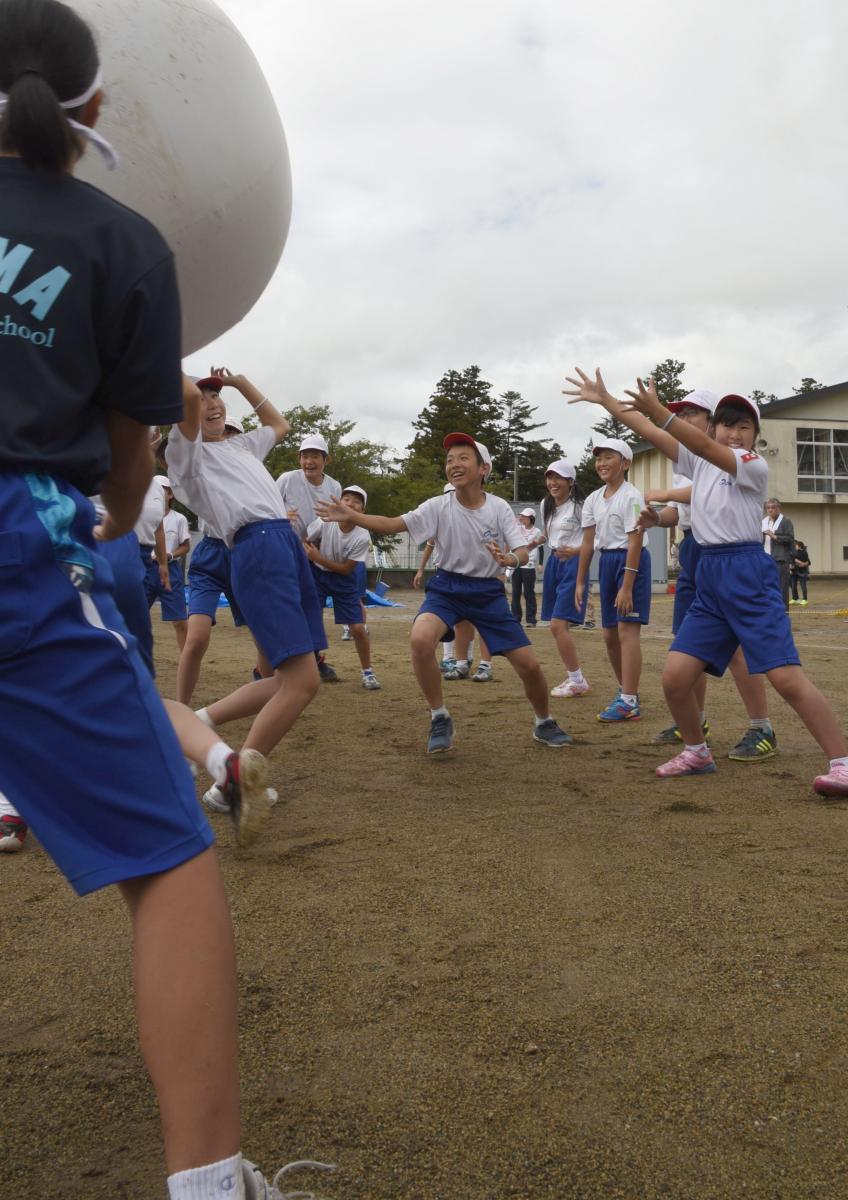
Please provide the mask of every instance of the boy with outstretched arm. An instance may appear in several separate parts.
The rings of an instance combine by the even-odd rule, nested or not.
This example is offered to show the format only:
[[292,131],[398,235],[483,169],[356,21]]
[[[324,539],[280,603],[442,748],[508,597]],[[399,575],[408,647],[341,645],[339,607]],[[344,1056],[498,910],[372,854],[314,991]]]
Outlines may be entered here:
[[673,642],[662,677],[667,702],[685,743],[682,752],[655,770],[660,779],[711,773],[716,767],[704,738],[694,687],[703,670],[720,677],[740,644],[751,672],[765,674],[783,699],[797,712],[830,761],[828,771],[814,780],[814,790],[824,796],[848,795],[848,748],[832,707],[802,671],[784,606],[776,564],[761,548],[761,516],[768,485],[768,465],[753,449],[759,430],[759,413],[753,402],[737,394],[725,395],[713,411],[712,436],[671,414],[659,400],[652,380],[627,393],[632,402],[619,403],[607,390],[599,370],[594,381],[579,370],[569,395],[601,405],[612,413],[641,414],[649,420],[639,423],[639,432],[675,464],[677,473],[692,480],[692,531],[702,550],[695,598]]
[[411,642],[413,669],[431,713],[428,753],[443,753],[453,748],[454,724],[443,701],[442,678],[434,654],[439,641],[453,637],[453,628],[459,619],[471,620],[494,654],[504,654],[520,678],[535,714],[534,739],[553,748],[570,745],[573,741],[550,716],[547,682],[524,631],[512,615],[498,574],[506,566],[520,566],[528,556],[526,541],[507,502],[483,491],[486,465],[473,436],[457,432],[445,437],[446,473],[456,491],[429,500],[401,517],[370,516],[354,512],[339,503],[317,505],[318,514],[325,520],[348,520],[379,535],[408,531],[418,544],[433,539],[439,547],[439,568],[427,585],[426,596],[412,629]]

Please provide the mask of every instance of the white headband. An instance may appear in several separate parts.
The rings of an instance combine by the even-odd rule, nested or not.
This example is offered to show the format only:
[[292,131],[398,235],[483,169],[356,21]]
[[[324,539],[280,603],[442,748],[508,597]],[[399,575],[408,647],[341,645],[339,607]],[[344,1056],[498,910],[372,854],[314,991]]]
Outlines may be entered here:
[[[116,151],[108,141],[93,129],[70,118],[67,118],[70,126],[99,151],[110,171],[118,165],[119,157]],[[64,110],[73,110],[87,103],[102,86],[102,73],[99,66],[94,80],[86,91],[79,97],[66,101],[59,101],[60,107]],[[8,100],[8,95],[0,90],[0,114],[5,110]]]

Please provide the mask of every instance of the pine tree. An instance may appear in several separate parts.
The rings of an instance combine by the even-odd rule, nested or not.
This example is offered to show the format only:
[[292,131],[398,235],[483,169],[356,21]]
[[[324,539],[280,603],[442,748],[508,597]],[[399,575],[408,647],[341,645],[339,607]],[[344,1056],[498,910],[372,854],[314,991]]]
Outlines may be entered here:
[[501,412],[500,447],[497,458],[493,457],[493,468],[502,478],[514,470],[516,453],[521,463],[528,445],[542,445],[551,439],[542,439],[534,443],[529,442],[526,435],[545,426],[547,422],[534,422],[533,417],[537,409],[524,400],[520,393],[515,391],[507,391],[500,396]]
[[793,392],[797,395],[805,394],[817,390],[822,389],[825,385],[817,381],[811,377],[803,377],[799,387],[794,387]]
[[774,402],[779,398],[773,393],[767,394],[763,391],[759,389],[754,389],[750,394],[750,399],[759,407]]
[[652,374],[659,399],[666,406],[671,402],[680,401],[690,389],[684,385],[681,380],[686,364],[668,357],[656,365]]
[[416,434],[408,447],[409,457],[406,461],[418,459],[442,466],[444,459],[443,439],[448,433],[460,431],[469,433],[487,446],[494,461],[502,449],[502,417],[500,404],[491,394],[492,385],[481,378],[480,368],[474,364],[461,371],[449,370],[440,380],[426,407],[421,411],[413,423]]

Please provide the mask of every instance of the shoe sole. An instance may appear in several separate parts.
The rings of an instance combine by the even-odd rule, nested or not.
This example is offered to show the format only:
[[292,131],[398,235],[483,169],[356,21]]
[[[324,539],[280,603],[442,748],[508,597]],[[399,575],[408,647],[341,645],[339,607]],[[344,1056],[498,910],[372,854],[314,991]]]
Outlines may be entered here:
[[665,780],[676,779],[713,774],[716,770],[716,764],[713,763],[708,766],[700,768],[693,768],[684,772],[663,775],[657,770],[655,774],[657,778]]
[[539,744],[556,749],[563,749],[570,748],[574,745],[573,741],[556,742],[552,742],[537,736],[534,731],[533,739]]
[[581,699],[590,694],[591,689],[586,690],[588,691],[568,694],[556,692],[555,690],[551,690],[550,694],[553,698],[570,700]]
[[598,714],[596,719],[601,723],[608,723],[615,724],[633,722],[641,720],[641,714],[631,716],[615,718],[604,717],[600,714]]
[[253,844],[267,822],[270,813],[271,801],[268,793],[267,770],[267,761],[258,751],[246,750],[239,755],[239,784],[240,802],[238,816],[234,818],[237,844],[242,848],[246,848]]
[[202,801],[205,808],[210,812],[217,814],[231,814],[231,807],[225,803],[220,803],[213,801],[207,799],[207,794],[203,794]]
[[765,760],[776,756],[779,752],[778,748],[773,749],[763,753],[759,753],[755,756],[738,756],[731,752],[727,755],[729,760],[749,764]]
[[835,788],[831,785],[821,784],[817,779],[812,786],[817,795],[832,798],[844,798],[848,797],[848,787]]

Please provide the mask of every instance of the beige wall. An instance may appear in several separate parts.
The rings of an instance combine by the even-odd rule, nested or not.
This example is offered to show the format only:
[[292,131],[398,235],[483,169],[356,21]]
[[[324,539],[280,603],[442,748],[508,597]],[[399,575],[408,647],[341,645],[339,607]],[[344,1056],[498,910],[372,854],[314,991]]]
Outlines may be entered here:
[[[764,416],[757,448],[769,466],[769,496],[775,496],[782,501],[784,511],[794,525],[796,536],[807,544],[812,562],[812,573],[848,575],[848,562],[843,557],[843,547],[848,547],[848,495],[829,497],[812,493],[799,493],[797,483],[796,429],[800,427],[815,428],[845,428],[848,417],[848,387],[843,394],[817,401],[815,393],[781,409],[772,419]],[[671,486],[671,464],[655,450],[636,454],[629,478],[640,491]]]

